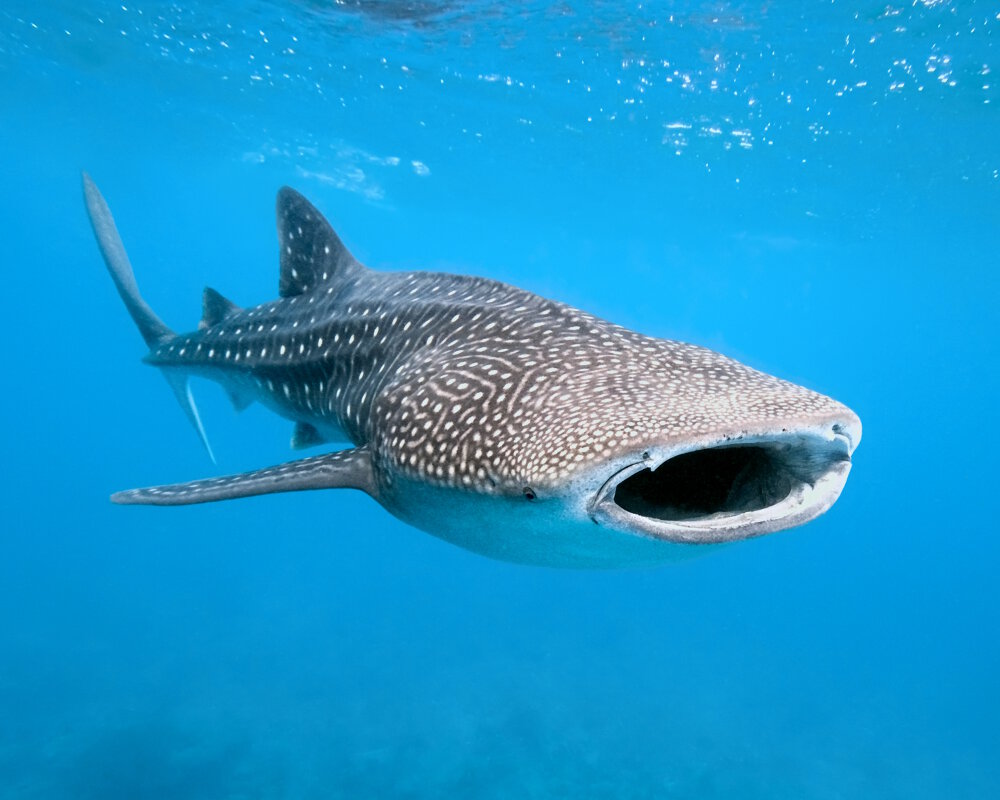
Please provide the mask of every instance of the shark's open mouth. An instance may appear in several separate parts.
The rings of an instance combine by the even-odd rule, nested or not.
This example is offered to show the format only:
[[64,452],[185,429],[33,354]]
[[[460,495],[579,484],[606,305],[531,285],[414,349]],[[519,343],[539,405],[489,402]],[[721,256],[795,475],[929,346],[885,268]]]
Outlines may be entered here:
[[713,448],[684,453],[665,462],[655,470],[644,469],[627,478],[615,487],[614,501],[622,508],[631,513],[667,521],[679,521],[703,518],[710,515],[743,513],[762,509],[780,502],[790,494],[794,477],[776,448],[755,445]]
[[786,434],[721,443],[656,459],[650,456],[619,471],[601,489],[591,511],[594,521],[625,529],[631,533],[685,543],[716,543],[753,537],[802,524],[824,512],[839,496],[851,466],[852,437],[836,429],[828,433]]

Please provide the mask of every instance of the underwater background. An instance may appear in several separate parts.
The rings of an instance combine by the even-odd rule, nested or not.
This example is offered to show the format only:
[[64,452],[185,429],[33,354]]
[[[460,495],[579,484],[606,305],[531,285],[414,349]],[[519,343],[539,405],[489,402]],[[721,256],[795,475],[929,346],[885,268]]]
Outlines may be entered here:
[[[997,432],[1000,209],[1000,8],[993,2],[638,3],[342,2],[5,1],[0,9],[0,219],[4,223],[3,462],[0,579],[0,798],[151,798],[566,797],[627,798],[983,798],[1000,796]],[[426,268],[490,276],[559,299],[645,333],[696,342],[840,399],[860,414],[865,430],[843,498],[819,521],[665,569],[567,572],[491,562],[403,525],[358,492],[314,492],[179,509],[113,507],[113,490],[254,468],[289,459],[290,424],[255,405],[237,417],[215,385],[193,385],[219,464],[211,465],[162,378],[139,361],[145,350],[109,280],[84,213],[79,173],[87,169],[108,198],[146,298],[171,327],[195,329],[206,283],[245,306],[277,296],[276,189],[289,183],[312,199],[361,261],[380,269]]]

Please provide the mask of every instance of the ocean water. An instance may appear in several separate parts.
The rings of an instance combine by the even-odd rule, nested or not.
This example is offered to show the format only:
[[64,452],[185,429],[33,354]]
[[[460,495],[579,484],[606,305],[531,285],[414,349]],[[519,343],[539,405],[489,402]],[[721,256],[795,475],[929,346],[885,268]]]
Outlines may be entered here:
[[[650,3],[324,2],[6,1],[0,9],[0,220],[4,220],[3,463],[0,577],[0,798],[983,798],[1000,796],[997,456],[1000,193],[1000,11],[994,2]],[[604,572],[564,571],[492,562],[405,526],[359,493],[317,492],[179,509],[117,508],[106,499],[113,490],[265,466],[288,458],[289,424],[256,406],[237,416],[213,384],[194,387],[219,464],[210,464],[161,377],[140,363],[144,348],[106,275],[83,209],[79,172],[87,169],[107,195],[147,300],[176,329],[195,328],[206,283],[245,305],[277,295],[274,192],[288,183],[312,198],[363,262],[382,269],[427,268],[491,276],[554,297],[646,333],[700,343],[840,399],[860,414],[866,431],[842,499],[819,521],[672,567]]]

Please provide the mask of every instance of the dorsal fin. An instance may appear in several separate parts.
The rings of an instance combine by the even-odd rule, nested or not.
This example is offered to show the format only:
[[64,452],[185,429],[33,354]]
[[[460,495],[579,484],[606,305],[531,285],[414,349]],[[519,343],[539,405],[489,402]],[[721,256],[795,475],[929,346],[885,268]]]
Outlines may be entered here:
[[305,294],[322,284],[340,279],[361,266],[348,251],[327,221],[314,206],[299,193],[288,187],[283,187],[277,195],[277,222],[280,250],[280,271],[279,292],[282,298]]
[[203,294],[203,314],[198,328],[203,330],[212,327],[241,310],[237,305],[210,287],[205,287]]

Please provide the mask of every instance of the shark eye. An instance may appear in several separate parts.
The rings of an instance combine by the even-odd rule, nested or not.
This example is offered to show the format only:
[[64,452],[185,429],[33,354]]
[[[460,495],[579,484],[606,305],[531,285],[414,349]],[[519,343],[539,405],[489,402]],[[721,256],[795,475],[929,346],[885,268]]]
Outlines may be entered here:
[[530,501],[536,499],[536,494],[532,488],[528,487],[524,487],[522,491],[525,498]]

